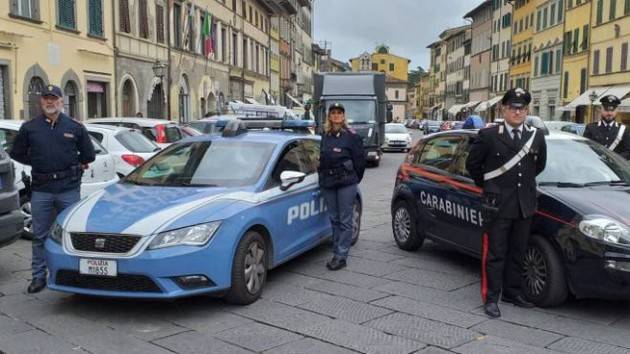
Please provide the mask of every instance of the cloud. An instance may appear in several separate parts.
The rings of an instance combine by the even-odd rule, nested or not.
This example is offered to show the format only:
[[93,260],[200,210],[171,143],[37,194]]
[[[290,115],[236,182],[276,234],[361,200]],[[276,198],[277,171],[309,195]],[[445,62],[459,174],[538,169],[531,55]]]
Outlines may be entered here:
[[429,67],[429,53],[426,48],[427,45],[437,40],[440,33],[447,28],[468,24],[462,17],[479,4],[482,0],[314,0],[314,36],[316,42],[329,41],[332,46],[332,54],[335,59],[347,61],[365,51],[372,52],[377,45],[383,43],[387,44],[393,54],[411,59],[410,69],[418,66]]

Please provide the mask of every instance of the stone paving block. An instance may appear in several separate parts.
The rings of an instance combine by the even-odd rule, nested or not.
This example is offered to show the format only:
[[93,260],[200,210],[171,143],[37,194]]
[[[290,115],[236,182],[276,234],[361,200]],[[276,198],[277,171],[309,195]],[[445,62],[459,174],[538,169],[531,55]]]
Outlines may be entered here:
[[325,273],[330,272],[326,267],[326,262],[329,260],[321,260],[316,262],[292,262],[290,271],[295,273],[302,274],[308,276],[318,276]]
[[432,346],[430,346],[414,353],[415,354],[445,354],[454,353],[451,351]]
[[486,336],[478,338],[480,339],[468,343],[454,349],[453,350],[454,352],[464,354],[547,354],[558,353],[558,352],[546,349],[531,346],[501,338],[490,336]]
[[82,348],[67,342],[61,339],[38,330],[32,330],[34,331],[29,331],[7,336],[0,336],[0,352],[9,353],[50,354],[85,353],[88,353]]
[[166,353],[166,351],[142,340],[132,337],[125,332],[113,330],[94,319],[90,320],[79,317],[74,317],[71,321],[67,320],[66,315],[62,314],[58,314],[32,320],[32,324],[38,328],[54,336],[63,338],[68,341],[84,348],[88,351],[96,353]]
[[348,257],[347,264],[347,269],[354,272],[378,277],[397,272],[401,272],[409,269],[409,267],[378,261],[375,261],[352,256]]
[[306,286],[308,289],[312,289],[323,293],[340,296],[363,302],[368,302],[385,297],[391,296],[387,293],[368,289],[364,289],[349,285],[326,280],[321,280]]
[[340,320],[330,320],[312,327],[306,328],[300,332],[312,337],[328,342],[365,353],[384,354],[390,354],[409,353],[422,348],[426,345],[424,344],[396,336],[390,335],[374,329]]
[[470,328],[470,329],[481,333],[514,341],[521,343],[544,348],[548,345],[563,338],[563,336],[543,330],[517,325],[498,320],[489,320],[476,326]]
[[328,297],[328,295],[321,292],[311,290],[289,284],[283,284],[276,282],[267,284],[262,294],[262,298],[268,300],[281,303],[292,306],[296,306],[302,304],[312,301],[323,299]]
[[230,310],[234,313],[252,319],[256,321],[266,323],[278,327],[294,331],[314,325],[328,320],[329,318],[318,314],[301,309],[278,303],[262,300],[260,300],[250,305],[242,307],[235,307]]
[[449,291],[466,286],[477,281],[477,278],[466,275],[458,275],[428,271],[424,271],[416,269],[410,269],[406,271],[389,274],[384,278],[406,282],[412,284]]
[[366,323],[367,326],[389,333],[417,341],[445,348],[453,348],[475,339],[481,335],[470,330],[430,320],[401,313],[394,313]]
[[198,354],[202,353],[215,354],[243,354],[252,353],[252,352],[244,349],[211,337],[204,333],[192,332],[187,332],[154,341],[155,344],[174,352],[182,354]]
[[386,262],[391,262],[403,258],[403,256],[395,255],[374,250],[370,249],[362,250],[350,255],[356,257],[363,258],[377,261]]
[[630,349],[627,349],[619,347],[572,337],[567,337],[551,345],[547,348],[562,352],[574,354],[597,354],[601,353],[612,354],[630,354]]
[[[455,291],[448,291],[420,286],[408,283],[396,281],[395,281],[373,288],[373,290],[381,291],[396,295],[402,296],[423,302],[434,304],[455,309],[467,311],[477,308],[481,306],[481,299],[478,291],[474,294],[464,294],[460,292],[466,288],[459,289]],[[478,290],[478,284],[473,286]]]
[[321,301],[309,302],[298,307],[336,318],[342,319],[354,323],[360,324],[375,318],[380,317],[392,312],[392,311],[360,302],[340,297],[334,297]]
[[373,305],[388,308],[388,309],[438,321],[464,328],[468,328],[476,324],[486,321],[486,317],[470,314],[469,313],[418,301],[399,296],[392,296],[376,301],[370,303]]
[[283,345],[284,344],[298,340],[304,337],[297,334],[259,323],[252,323],[247,325],[234,328],[217,333],[215,337],[227,342],[258,352]]
[[477,277],[481,268],[478,262],[474,264],[458,262],[454,259],[445,259],[433,257],[419,256],[418,255],[406,257],[392,261],[391,263],[408,267],[412,267],[418,269],[433,271],[458,275],[464,274],[470,276]]
[[205,333],[216,333],[224,330],[233,328],[251,323],[252,320],[227,312],[214,308],[211,309],[200,309],[197,311],[188,311],[185,313],[178,315],[174,318],[169,316],[170,320],[176,325]]
[[346,284],[351,285],[362,288],[371,288],[388,283],[387,279],[357,273],[345,270],[341,270],[337,271],[331,272],[330,271],[317,277],[324,279]]
[[295,342],[291,342],[264,352],[264,354],[352,354],[356,352],[338,347],[328,343],[323,342],[310,338],[306,338]]
[[582,320],[598,323],[604,325],[612,324],[622,319],[624,315],[630,315],[630,304],[626,301],[614,301],[598,299],[583,299],[570,301],[565,303],[560,306],[549,308],[536,308],[536,310],[547,313]]
[[12,335],[33,330],[34,328],[23,321],[17,320],[4,315],[0,315],[0,337],[8,335]]
[[[553,315],[529,309],[530,310],[507,305],[501,306],[502,320],[531,327],[566,335],[566,336],[586,339],[615,345],[630,349],[630,337],[628,331],[621,330],[610,326],[606,326],[591,322]],[[480,312],[483,310],[479,309],[474,311]]]
[[183,332],[188,331],[189,329],[161,319],[162,316],[148,316],[128,318],[124,316],[121,316],[115,319],[108,319],[107,322],[108,327],[115,329],[121,333],[125,333],[131,336],[147,341],[174,335]]
[[319,281],[321,279],[296,273],[290,272],[290,269],[284,267],[284,271],[277,271],[269,273],[268,284],[272,286],[273,283],[278,283],[289,284],[294,285],[300,287],[304,287],[311,283]]

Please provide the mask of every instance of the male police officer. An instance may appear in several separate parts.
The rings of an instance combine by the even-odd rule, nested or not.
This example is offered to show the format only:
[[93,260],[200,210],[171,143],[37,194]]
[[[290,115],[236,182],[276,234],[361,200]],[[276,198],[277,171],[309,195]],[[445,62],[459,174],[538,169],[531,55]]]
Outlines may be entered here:
[[32,187],[31,206],[34,237],[32,244],[32,282],[27,289],[28,293],[37,293],[46,287],[46,269],[44,244],[56,214],[80,199],[80,187],[82,171],[91,162],[95,160],[95,152],[87,131],[83,125],[62,113],[63,101],[61,88],[49,84],[41,93],[40,101],[43,114],[23,124],[20,129],[10,153],[11,157],[20,163],[32,166]]
[[523,296],[521,286],[522,279],[521,260],[528,243],[532,216],[536,207],[536,175],[543,171],[546,161],[546,145],[543,131],[524,124],[531,99],[530,93],[518,88],[509,90],[502,99],[503,123],[480,130],[470,149],[466,164],[468,170],[477,185],[483,188],[483,201],[484,221],[487,233],[483,235],[482,264],[482,295],[485,313],[492,318],[500,317],[500,313],[497,303],[503,290],[502,300],[523,307],[534,307]]
[[619,98],[613,95],[607,95],[599,99],[603,109],[601,113],[601,121],[591,123],[586,126],[583,136],[593,140],[603,145],[612,151],[616,152],[625,158],[630,160],[630,133],[625,125],[615,122],[617,112],[617,108],[621,102]]

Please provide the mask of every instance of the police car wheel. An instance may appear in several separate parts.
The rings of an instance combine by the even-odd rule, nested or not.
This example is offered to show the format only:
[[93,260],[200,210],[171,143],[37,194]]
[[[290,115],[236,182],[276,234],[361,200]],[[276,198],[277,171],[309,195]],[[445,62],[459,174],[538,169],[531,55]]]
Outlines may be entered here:
[[549,241],[540,236],[534,235],[532,239],[523,259],[524,277],[524,291],[527,298],[538,306],[543,307],[555,306],[563,303],[566,299],[568,295],[568,289],[563,265],[559,256]]
[[407,202],[403,200],[399,200],[394,205],[393,211],[392,226],[394,238],[399,248],[409,251],[413,251],[416,250],[422,246],[424,239],[424,235],[418,233],[417,230],[416,218],[415,214]]
[[362,211],[360,202],[356,199],[353,205],[353,214],[352,221],[353,231],[351,245],[354,245],[358,241],[360,233],[361,223],[361,219]]
[[266,244],[262,236],[257,232],[253,231],[249,231],[242,238],[237,248],[234,258],[232,268],[232,285],[226,296],[226,300],[235,304],[246,305],[252,303],[258,299],[262,293],[263,288],[266,281],[267,269],[267,249]]

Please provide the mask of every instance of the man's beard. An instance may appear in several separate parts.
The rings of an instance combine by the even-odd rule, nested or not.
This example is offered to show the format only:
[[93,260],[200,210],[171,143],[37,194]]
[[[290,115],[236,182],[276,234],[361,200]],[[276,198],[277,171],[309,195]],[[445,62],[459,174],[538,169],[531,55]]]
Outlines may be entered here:
[[59,113],[59,109],[56,107],[44,107],[43,109],[44,113],[50,115],[54,114]]

